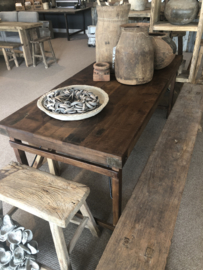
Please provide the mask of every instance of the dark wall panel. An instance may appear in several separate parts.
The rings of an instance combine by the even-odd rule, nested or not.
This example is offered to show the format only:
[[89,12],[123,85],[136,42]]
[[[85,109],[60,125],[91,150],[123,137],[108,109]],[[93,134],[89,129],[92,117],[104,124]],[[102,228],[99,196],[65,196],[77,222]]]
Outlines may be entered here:
[[0,11],[11,11],[15,10],[15,0],[0,0]]
[[[52,21],[53,27],[54,28],[66,28],[65,23],[65,19],[63,14],[41,14],[40,12],[40,20],[48,20]],[[71,15],[67,15],[69,27],[71,29],[81,29],[83,24],[83,17],[82,13],[78,13],[80,14]],[[87,10],[85,13],[85,23],[87,29],[87,26],[92,24],[91,11],[92,10]]]

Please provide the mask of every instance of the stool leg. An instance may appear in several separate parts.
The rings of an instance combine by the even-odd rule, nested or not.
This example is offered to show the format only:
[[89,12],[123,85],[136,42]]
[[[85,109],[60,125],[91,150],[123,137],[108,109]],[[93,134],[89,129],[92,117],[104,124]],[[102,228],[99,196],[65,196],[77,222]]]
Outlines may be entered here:
[[19,67],[18,61],[16,57],[15,51],[12,49],[11,48],[11,52],[15,63],[16,67]]
[[3,215],[3,204],[1,200],[0,203],[0,215]]
[[89,219],[87,223],[87,225],[89,229],[93,236],[98,237],[99,237],[100,232],[91,213],[91,212],[85,201],[84,203],[80,209],[81,212],[84,217],[89,217]]
[[53,48],[51,41],[52,40],[48,40],[51,52],[54,59],[57,64],[57,61]]
[[44,61],[45,68],[49,68],[48,67],[46,60],[45,54],[43,48],[42,43],[39,43],[41,53],[43,58],[43,63]]
[[33,67],[36,67],[35,52],[35,45],[36,44],[32,43],[32,51],[33,63]]
[[61,228],[54,224],[50,222],[50,226],[55,247],[57,255],[61,270],[70,270],[71,268],[69,255],[68,253],[66,244],[62,228]]
[[7,54],[5,49],[3,47],[2,49],[3,53],[6,64],[8,70],[11,70],[9,63],[8,55]]

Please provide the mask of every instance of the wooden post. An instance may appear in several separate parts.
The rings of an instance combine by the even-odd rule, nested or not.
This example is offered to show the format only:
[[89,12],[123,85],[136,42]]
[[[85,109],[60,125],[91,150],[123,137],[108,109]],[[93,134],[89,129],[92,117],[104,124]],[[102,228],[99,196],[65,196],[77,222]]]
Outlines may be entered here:
[[198,58],[199,50],[201,42],[202,35],[203,29],[203,3],[202,5],[199,20],[199,22],[197,32],[195,44],[193,52],[193,55],[191,65],[189,77],[189,82],[195,83],[195,72]]
[[117,223],[121,214],[122,202],[122,170],[118,171],[117,177],[112,177],[112,184],[113,202],[113,224],[115,227]]
[[[14,152],[16,156],[17,161],[21,164],[23,164],[29,166],[28,161],[26,155],[24,151],[13,148],[14,150]],[[13,138],[10,138],[10,140],[18,143],[21,143],[21,141]]]
[[161,4],[161,0],[152,0],[151,5],[151,9],[150,24],[149,32],[153,32],[153,28],[154,24],[160,20],[160,16]]

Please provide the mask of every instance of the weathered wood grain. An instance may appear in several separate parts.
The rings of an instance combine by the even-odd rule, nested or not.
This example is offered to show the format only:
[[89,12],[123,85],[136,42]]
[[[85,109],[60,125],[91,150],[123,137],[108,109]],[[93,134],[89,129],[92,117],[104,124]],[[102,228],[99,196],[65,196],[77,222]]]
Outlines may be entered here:
[[6,202],[43,219],[53,223],[61,227],[65,228],[72,218],[82,206],[90,192],[89,188],[81,184],[71,182],[59,177],[54,176],[50,174],[36,170],[27,166],[21,166],[14,163],[9,166],[1,170],[0,171],[0,200]]
[[172,111],[159,139],[138,182],[124,211],[105,250],[96,270],[164,270],[165,268],[177,217],[180,203],[186,180],[191,157],[202,114],[203,86],[194,86],[190,84],[185,84]]
[[21,30],[30,29],[42,26],[44,24],[40,22],[35,23],[21,22],[1,22],[0,25],[0,31],[17,31]]

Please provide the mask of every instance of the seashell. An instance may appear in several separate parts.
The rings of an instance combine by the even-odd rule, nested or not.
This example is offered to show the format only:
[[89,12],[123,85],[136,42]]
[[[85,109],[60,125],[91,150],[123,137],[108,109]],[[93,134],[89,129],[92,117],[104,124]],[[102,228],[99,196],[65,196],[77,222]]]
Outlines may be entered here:
[[15,265],[20,265],[24,262],[25,256],[25,251],[20,247],[18,247],[14,250],[12,263]]
[[25,254],[25,259],[36,260],[37,259],[37,255],[36,254],[34,255],[29,254]]
[[9,243],[18,245],[19,244],[21,243],[22,237],[23,234],[21,230],[15,230],[13,231],[8,233],[8,239]]
[[14,251],[18,246],[19,245],[14,244],[10,244],[10,249],[13,253]]
[[24,243],[29,242],[33,239],[33,235],[32,231],[27,229],[28,230],[23,231],[22,244],[26,244]]
[[0,266],[2,266],[6,265],[11,261],[12,257],[12,253],[9,251],[5,251],[5,250],[4,248],[0,248]]
[[30,249],[22,244],[19,244],[19,248],[20,247],[26,252],[29,254],[31,254],[31,253]]
[[39,252],[38,247],[38,243],[36,241],[32,240],[31,242],[27,244],[27,246],[30,250],[31,253],[28,254],[35,254]]
[[32,260],[28,260],[27,259],[26,263],[25,267],[26,265],[26,270],[40,270],[40,267],[38,263]]
[[9,270],[16,270],[18,266],[19,265],[15,265],[13,261],[15,259],[12,259],[9,264]]
[[3,218],[3,223],[1,227],[0,234],[0,241],[3,242],[7,240],[7,236],[9,232],[13,230],[16,226],[12,220],[11,220],[10,216],[6,215]]

